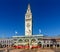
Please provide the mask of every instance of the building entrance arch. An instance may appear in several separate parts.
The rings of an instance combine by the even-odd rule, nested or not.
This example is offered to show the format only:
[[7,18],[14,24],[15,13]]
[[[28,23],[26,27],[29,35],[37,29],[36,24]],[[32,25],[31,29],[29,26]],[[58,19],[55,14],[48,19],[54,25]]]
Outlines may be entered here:
[[42,43],[40,42],[38,42],[38,46],[41,47],[42,47]]

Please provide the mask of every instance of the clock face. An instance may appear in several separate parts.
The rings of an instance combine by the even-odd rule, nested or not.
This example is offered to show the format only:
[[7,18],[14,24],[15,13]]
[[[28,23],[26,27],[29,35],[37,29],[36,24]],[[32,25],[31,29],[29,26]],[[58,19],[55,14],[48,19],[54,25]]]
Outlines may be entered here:
[[31,15],[27,15],[27,18],[31,17],[29,16]]
[[30,15],[27,16],[30,17]]

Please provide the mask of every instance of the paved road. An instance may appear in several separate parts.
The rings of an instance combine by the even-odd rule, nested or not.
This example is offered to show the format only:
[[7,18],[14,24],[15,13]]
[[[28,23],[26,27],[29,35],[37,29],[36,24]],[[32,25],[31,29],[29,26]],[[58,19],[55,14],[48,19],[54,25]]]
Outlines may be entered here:
[[37,49],[31,49],[33,50],[30,49],[28,50],[23,50],[19,52],[37,52]]
[[0,52],[4,52],[4,50],[0,50]]
[[60,50],[56,50],[58,51],[54,51],[56,52],[60,52]]
[[[55,52],[53,51],[49,49],[50,50],[45,49],[47,50],[39,49],[23,49],[25,50],[17,51],[15,52]],[[16,51],[11,51],[14,52]]]
[[0,52],[60,52],[60,49],[58,50],[53,51],[49,49],[8,49],[8,51],[5,50],[7,49],[0,49]]

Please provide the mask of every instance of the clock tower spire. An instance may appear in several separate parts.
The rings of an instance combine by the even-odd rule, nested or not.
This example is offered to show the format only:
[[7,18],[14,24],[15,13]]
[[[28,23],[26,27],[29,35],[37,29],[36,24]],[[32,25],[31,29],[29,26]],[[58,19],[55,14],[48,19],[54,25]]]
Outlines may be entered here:
[[30,4],[28,4],[27,13],[26,11],[25,18],[25,36],[31,36],[32,34],[32,15],[30,7]]

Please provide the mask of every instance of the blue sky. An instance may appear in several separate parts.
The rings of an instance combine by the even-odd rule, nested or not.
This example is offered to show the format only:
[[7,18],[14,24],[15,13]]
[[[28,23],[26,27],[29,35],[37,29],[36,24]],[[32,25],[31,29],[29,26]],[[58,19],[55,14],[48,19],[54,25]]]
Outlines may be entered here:
[[40,28],[42,32],[41,33],[45,35],[51,36],[55,36],[60,34],[60,0],[0,0],[0,37],[10,37],[15,35],[15,31],[19,32],[18,33],[17,35],[24,35],[24,19],[25,21],[24,17],[25,19],[25,15],[27,8],[29,2],[30,4],[33,17],[33,34],[39,34],[39,30]]

